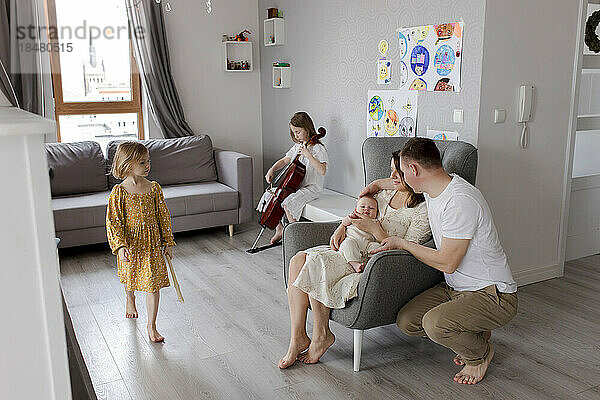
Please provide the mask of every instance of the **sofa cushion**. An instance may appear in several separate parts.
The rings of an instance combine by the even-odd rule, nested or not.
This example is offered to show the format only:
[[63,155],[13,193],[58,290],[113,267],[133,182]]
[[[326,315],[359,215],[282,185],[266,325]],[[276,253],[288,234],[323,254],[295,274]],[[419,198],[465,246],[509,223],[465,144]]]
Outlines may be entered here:
[[[148,179],[157,181],[162,185],[167,185],[216,181],[217,177],[212,144],[210,137],[206,135],[195,136],[171,139],[154,139],[140,141],[149,149],[151,161],[151,169]],[[107,147],[107,155],[109,169],[112,164],[117,147],[120,141],[110,141]],[[119,181],[110,175],[109,182],[111,187]]]
[[108,191],[98,193],[92,193],[83,195],[66,197],[58,197],[52,199],[52,207],[54,215],[55,231],[63,231],[88,228],[105,226],[106,210],[110,192]]
[[104,191],[108,190],[108,182],[106,174],[106,167],[105,160],[100,147],[98,143],[90,141],[82,141],[84,142],[64,143],[50,143],[46,144],[47,159],[51,177],[50,182],[52,196],[56,196]]
[[207,182],[203,183],[162,187],[167,205],[172,217],[187,215],[207,213],[211,212],[237,209],[239,203],[237,191],[225,185],[218,182]]

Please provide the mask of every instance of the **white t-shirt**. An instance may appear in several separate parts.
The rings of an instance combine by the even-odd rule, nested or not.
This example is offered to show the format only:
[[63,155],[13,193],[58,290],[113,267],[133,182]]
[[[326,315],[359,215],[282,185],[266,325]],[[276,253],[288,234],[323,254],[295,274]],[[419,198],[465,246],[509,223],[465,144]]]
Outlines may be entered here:
[[441,249],[442,237],[453,239],[471,239],[466,253],[459,266],[453,274],[444,273],[446,283],[457,291],[475,291],[494,284],[501,293],[516,293],[517,287],[508,264],[506,256],[499,240],[489,207],[479,190],[458,175],[451,174],[452,180],[440,195],[434,198],[425,193],[430,224],[436,247]]
[[[306,187],[317,192],[321,192],[324,187],[324,175],[320,175],[312,166],[305,156],[300,156],[299,161],[306,166],[306,172],[304,178],[300,187],[302,188]],[[320,162],[328,163],[328,156],[325,147],[321,144],[316,144],[312,146],[309,146],[309,152]],[[285,156],[290,158],[293,160],[297,154],[301,145],[297,143],[289,149]]]

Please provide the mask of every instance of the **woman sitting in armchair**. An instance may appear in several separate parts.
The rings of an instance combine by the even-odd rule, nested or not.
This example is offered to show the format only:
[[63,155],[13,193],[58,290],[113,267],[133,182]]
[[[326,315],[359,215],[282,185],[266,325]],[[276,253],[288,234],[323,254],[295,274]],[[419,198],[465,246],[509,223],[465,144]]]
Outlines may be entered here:
[[[291,325],[290,342],[288,352],[279,362],[279,368],[286,368],[293,364],[297,359],[305,363],[316,363],[336,339],[329,327],[329,317],[331,308],[343,308],[348,300],[356,297],[361,274],[348,267],[348,262],[338,250],[346,235],[346,226],[342,223],[331,236],[329,245],[317,246],[298,253],[290,260],[288,297]],[[415,193],[404,181],[400,168],[399,152],[394,152],[391,161],[391,178],[394,184],[394,190],[381,190],[374,196],[378,203],[379,215],[376,221],[359,215],[353,215],[350,220],[353,226],[374,236],[375,240],[381,242],[391,236],[398,236],[420,244],[429,239],[431,234],[423,195]],[[313,329],[312,342],[305,330],[309,303],[313,311]]]

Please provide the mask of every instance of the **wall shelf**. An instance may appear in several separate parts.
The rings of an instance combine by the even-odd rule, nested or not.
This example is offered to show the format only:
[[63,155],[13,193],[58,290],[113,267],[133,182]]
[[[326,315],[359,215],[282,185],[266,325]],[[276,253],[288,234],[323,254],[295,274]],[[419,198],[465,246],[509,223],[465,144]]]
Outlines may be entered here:
[[291,88],[291,75],[292,73],[291,66],[283,67],[273,66],[273,88]]
[[[229,72],[253,72],[252,49],[252,42],[248,41],[226,41],[222,43],[222,58],[223,70]],[[248,65],[248,69],[243,69],[229,68],[227,62],[239,65],[246,62]]]
[[285,43],[284,18],[272,18],[264,20],[264,46],[271,46],[284,45]]

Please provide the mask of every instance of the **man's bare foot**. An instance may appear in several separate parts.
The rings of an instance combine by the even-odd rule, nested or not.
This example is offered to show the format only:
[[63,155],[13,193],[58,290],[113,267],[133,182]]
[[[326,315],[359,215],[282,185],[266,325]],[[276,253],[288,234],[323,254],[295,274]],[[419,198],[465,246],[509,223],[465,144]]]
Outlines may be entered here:
[[491,361],[494,355],[494,349],[491,343],[490,346],[490,351],[488,355],[481,364],[474,366],[465,365],[463,369],[458,373],[454,377],[454,381],[459,383],[466,384],[475,384],[479,382],[483,379]]
[[348,263],[353,270],[358,273],[361,273],[364,269],[364,263],[362,263],[358,261],[349,261]]
[[[461,356],[458,354],[454,357],[453,361],[455,364],[460,366],[465,365],[465,363]],[[488,341],[491,337],[491,331],[484,331],[482,335],[485,340]]]
[[333,333],[329,331],[324,339],[320,340],[314,337],[307,351],[303,353],[298,356],[298,360],[299,360],[307,364],[317,363],[322,356],[327,350],[335,341],[335,337]]
[[126,318],[138,318],[138,314],[135,303],[135,298],[136,297],[127,295],[126,314]]
[[274,236],[271,238],[270,243],[273,244],[277,243],[278,242],[282,239],[283,233],[283,226],[280,222],[276,227]]
[[164,342],[164,337],[157,332],[155,325],[154,327],[150,326],[147,326],[147,329],[150,341],[155,343]]
[[300,338],[292,338],[290,341],[289,348],[287,353],[284,357],[279,360],[278,366],[280,369],[284,369],[294,364],[299,354],[308,348],[311,342],[308,336],[305,336]]

